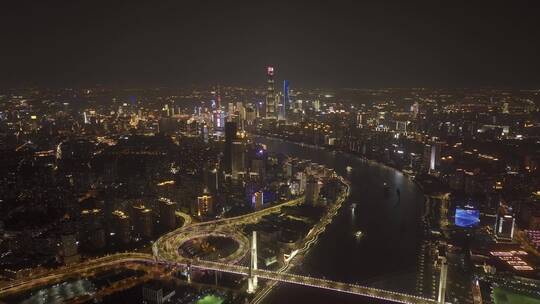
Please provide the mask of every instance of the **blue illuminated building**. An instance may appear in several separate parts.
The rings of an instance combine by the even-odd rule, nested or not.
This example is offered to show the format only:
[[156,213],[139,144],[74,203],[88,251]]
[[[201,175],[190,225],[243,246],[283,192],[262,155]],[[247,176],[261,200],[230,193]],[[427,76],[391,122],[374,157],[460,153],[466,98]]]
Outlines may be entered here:
[[455,225],[459,227],[473,227],[478,225],[480,221],[479,217],[480,215],[479,210],[475,209],[456,208],[455,219]]
[[290,101],[290,92],[289,85],[290,85],[288,80],[284,80],[283,85],[283,99],[280,110],[279,115],[279,119],[284,120],[288,119],[287,118],[287,108],[289,107]]

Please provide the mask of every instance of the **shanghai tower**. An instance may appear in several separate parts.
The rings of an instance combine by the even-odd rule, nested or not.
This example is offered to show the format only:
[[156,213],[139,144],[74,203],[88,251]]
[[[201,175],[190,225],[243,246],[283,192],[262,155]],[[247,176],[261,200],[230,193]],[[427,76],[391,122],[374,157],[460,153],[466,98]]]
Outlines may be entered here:
[[276,109],[277,107],[274,86],[274,68],[268,65],[267,70],[267,82],[266,105],[266,118],[269,119],[276,119],[277,117],[277,113]]

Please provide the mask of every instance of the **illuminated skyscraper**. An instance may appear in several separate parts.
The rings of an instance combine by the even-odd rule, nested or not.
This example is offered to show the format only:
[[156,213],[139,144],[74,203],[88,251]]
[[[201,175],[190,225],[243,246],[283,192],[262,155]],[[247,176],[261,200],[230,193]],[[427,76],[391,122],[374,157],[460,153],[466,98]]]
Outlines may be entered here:
[[440,164],[440,158],[442,146],[442,144],[437,142],[430,145],[425,145],[424,150],[424,166],[425,170],[429,172],[433,172],[438,169],[438,168]]
[[356,119],[357,124],[357,128],[362,128],[363,126],[364,121],[363,120],[364,116],[363,118],[363,113],[359,111],[357,113],[357,121]]
[[249,105],[249,106],[245,108],[245,119],[248,126],[253,125],[254,122],[257,117],[257,113],[256,108],[255,110],[256,105]]
[[416,102],[410,107],[410,111],[411,111],[413,115],[413,119],[416,119],[418,115],[419,111],[419,104],[420,103]]
[[503,114],[507,114],[511,113],[509,111],[509,104],[508,102],[504,102],[502,106],[502,112]]
[[235,104],[233,102],[229,102],[227,106],[227,116],[230,118],[227,120],[231,121],[233,116],[235,115]]
[[244,130],[245,126],[246,114],[246,109],[243,103],[241,102],[237,102],[236,105],[236,111],[237,117],[238,127],[240,130]]
[[321,106],[320,98],[319,100],[318,98],[316,99],[312,102],[313,110],[317,112],[320,112]]
[[276,114],[276,97],[274,87],[274,68],[268,65],[267,70],[267,84],[266,107],[266,118],[274,119],[277,118]]
[[497,240],[501,240],[510,241],[512,240],[514,235],[515,219],[509,208],[501,205],[498,209],[495,224],[495,236]]
[[263,202],[264,198],[263,193],[262,191],[256,191],[252,196],[252,206],[254,210],[261,210],[263,206]]
[[282,102],[280,106],[279,119],[282,120],[287,120],[287,111],[289,107],[290,101],[290,95],[289,82],[288,80],[284,80],[283,85],[283,91]]
[[225,121],[225,116],[223,111],[219,109],[217,109],[213,111],[213,126],[214,130],[218,131],[222,131],[224,127]]
[[213,112],[213,126],[214,130],[218,131],[222,131],[224,129],[225,121],[225,114],[223,110],[222,112],[221,105],[221,98],[219,89],[219,85],[217,91],[211,92],[214,96],[212,102],[215,109]]
[[84,122],[86,124],[93,124],[97,123],[97,118],[96,111],[94,110],[87,110],[83,112]]
[[213,213],[213,197],[208,193],[207,189],[205,189],[203,195],[198,197],[197,200],[197,216],[201,217],[202,216],[206,216]]

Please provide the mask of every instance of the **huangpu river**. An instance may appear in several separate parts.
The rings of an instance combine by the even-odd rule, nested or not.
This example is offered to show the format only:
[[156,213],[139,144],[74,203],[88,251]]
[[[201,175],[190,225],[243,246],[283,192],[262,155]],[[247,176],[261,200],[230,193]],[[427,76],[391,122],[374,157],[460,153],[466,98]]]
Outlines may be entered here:
[[[334,169],[351,182],[351,194],[333,221],[304,258],[301,264],[290,272],[345,282],[354,283],[414,294],[415,289],[419,245],[422,238],[421,215],[424,196],[414,182],[397,170],[341,152],[333,152],[317,147],[264,137],[255,137],[255,141],[267,145],[269,151],[310,160]],[[308,287],[296,286],[282,283],[276,286],[270,294],[264,299],[264,303],[383,303],[376,300]],[[359,230],[363,232],[364,237],[357,241],[354,235]],[[347,166],[353,167],[348,173]]]

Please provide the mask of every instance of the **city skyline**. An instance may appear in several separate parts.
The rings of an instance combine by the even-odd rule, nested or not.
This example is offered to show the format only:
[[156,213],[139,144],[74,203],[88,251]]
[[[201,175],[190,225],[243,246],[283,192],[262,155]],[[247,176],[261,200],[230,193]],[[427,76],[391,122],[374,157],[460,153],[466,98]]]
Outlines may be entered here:
[[540,20],[529,2],[398,2],[336,1],[332,2],[162,1],[156,3],[83,1],[59,2],[16,2],[6,5],[0,14],[3,43],[0,54],[0,303],[132,304],[272,304],[277,303],[348,304],[540,304],[540,55]]

